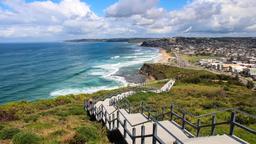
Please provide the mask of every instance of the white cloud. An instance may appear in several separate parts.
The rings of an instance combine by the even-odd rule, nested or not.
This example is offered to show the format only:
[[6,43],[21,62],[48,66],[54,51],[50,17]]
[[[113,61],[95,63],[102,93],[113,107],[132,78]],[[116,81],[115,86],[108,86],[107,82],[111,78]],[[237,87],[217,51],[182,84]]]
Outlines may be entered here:
[[178,10],[167,11],[167,10],[158,6],[159,0],[119,0],[105,10],[106,16],[97,16],[84,1],[76,0],[63,0],[59,2],[45,1],[27,2],[24,0],[0,0],[0,3],[6,5],[9,9],[0,8],[0,38],[10,39],[15,38],[29,38],[39,39],[43,38],[47,39],[48,37],[53,38],[65,39],[74,38],[93,38],[130,37],[137,37],[144,36],[148,37],[161,36],[185,35],[194,36],[202,35],[207,36],[241,36],[256,36],[256,0],[193,0],[182,8]]
[[183,31],[190,27],[194,27],[190,31],[190,33],[196,32],[197,33],[222,34],[223,33],[244,32],[247,31],[246,28],[256,23],[256,10],[252,10],[256,8],[256,2],[253,0],[242,0],[244,1],[236,0],[221,0],[217,1],[213,0],[195,0],[181,10],[177,11],[170,11],[170,21],[169,25],[173,27],[178,31]]
[[119,0],[119,1],[112,5],[106,9],[106,14],[107,16],[116,17],[128,17],[134,15],[142,14],[146,12],[147,10],[152,8],[157,4],[158,0]]
[[[51,34],[56,35],[62,33],[64,37],[75,34],[82,35],[94,32],[99,31],[101,27],[105,24],[105,20],[103,18],[99,17],[93,12],[91,11],[89,6],[85,3],[78,0],[64,0],[59,3],[54,3],[51,1],[40,1],[28,3],[24,1],[20,0],[12,0],[14,1],[5,0],[3,3],[12,9],[8,11],[1,12],[0,21],[0,26],[3,30],[5,27],[7,31],[16,31],[11,33],[6,34],[3,36],[16,37],[23,37],[28,36],[34,37],[38,36],[38,37]],[[34,33],[42,33],[39,35]],[[23,34],[24,31],[27,34]]]

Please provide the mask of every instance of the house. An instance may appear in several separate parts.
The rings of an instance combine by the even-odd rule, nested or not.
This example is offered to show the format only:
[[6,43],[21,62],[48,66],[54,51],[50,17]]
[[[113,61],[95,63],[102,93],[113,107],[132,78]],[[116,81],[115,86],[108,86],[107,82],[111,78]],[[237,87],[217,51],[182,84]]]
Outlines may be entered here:
[[218,70],[220,70],[222,66],[223,63],[221,61],[214,59],[201,59],[199,62],[200,65],[204,67],[213,69]]
[[239,66],[231,66],[231,72],[236,74],[240,74],[238,73],[245,71],[243,70],[247,68],[246,67],[238,65]]
[[252,76],[256,76],[256,68],[249,68],[249,75]]
[[232,67],[241,66],[238,64],[223,64],[222,67],[222,71],[227,72],[231,72],[232,71]]

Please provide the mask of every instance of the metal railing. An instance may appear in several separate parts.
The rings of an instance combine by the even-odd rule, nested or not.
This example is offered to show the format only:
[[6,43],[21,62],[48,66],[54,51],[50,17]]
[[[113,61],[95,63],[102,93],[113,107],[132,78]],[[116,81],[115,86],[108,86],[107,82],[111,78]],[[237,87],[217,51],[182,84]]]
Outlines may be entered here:
[[[121,125],[123,129],[123,135],[125,139],[128,135],[134,144],[137,138],[141,138],[141,144],[145,144],[145,138],[152,137],[153,144],[157,143],[163,144],[164,142],[158,137],[157,132],[157,127],[160,127],[176,140],[176,144],[177,143],[183,144],[182,140],[177,137],[169,130],[164,127],[159,121],[165,119],[166,117],[178,127],[189,137],[196,137],[200,136],[200,133],[203,128],[209,128],[210,132],[209,136],[210,135],[215,135],[216,127],[222,125],[229,125],[229,135],[234,137],[234,131],[236,127],[238,127],[252,134],[256,135],[256,130],[253,129],[241,124],[237,118],[238,113],[254,119],[256,119],[256,116],[247,113],[239,110],[235,108],[222,109],[215,112],[199,115],[195,115],[187,111],[172,104],[168,107],[162,107],[161,113],[155,116],[152,113],[153,109],[142,101],[139,106],[133,105],[130,103],[128,99],[125,98],[121,100],[119,99],[110,99],[110,105],[114,106],[115,110],[109,113],[102,103],[98,108],[95,107],[91,110],[96,117],[100,117],[107,126],[109,130],[119,129]],[[123,107],[128,114],[135,110],[139,111],[147,120],[136,124],[132,124],[124,114],[119,110]],[[230,118],[227,120],[217,121],[217,113],[230,113]],[[153,128],[152,134],[145,134],[145,128],[144,124],[152,122]],[[210,116],[210,124],[202,124],[202,119]],[[136,126],[138,126],[141,125],[141,134],[136,136]],[[195,135],[186,129],[187,125],[188,126],[195,130]],[[193,117],[197,122],[192,122],[189,118]],[[104,99],[113,97],[113,95],[103,97]],[[131,132],[127,127],[128,124],[132,129]],[[123,122],[120,118],[121,115],[123,118]]]
[[[157,142],[161,144],[165,144],[161,138],[157,135],[157,126],[158,126],[168,133],[170,135],[176,140],[174,141],[180,143],[178,144],[183,144],[182,140],[181,140],[177,137],[169,130],[162,125],[158,120],[151,115],[151,109],[143,102],[141,102],[139,106],[139,111],[144,117],[148,119],[148,120],[143,122],[132,125],[124,115],[120,112],[123,116],[125,119],[124,118],[124,123],[123,125],[121,124],[124,128],[124,138],[126,138],[126,137],[125,133],[129,133],[128,134],[133,141],[134,144],[136,138],[141,138],[141,144],[144,144],[145,141],[142,139],[145,139],[147,137],[152,137],[152,143],[155,144]],[[136,130],[135,126],[142,125],[141,128],[141,133],[145,133],[145,129],[143,124],[148,123],[148,122],[152,122],[153,126],[153,129],[152,134],[148,135],[145,135],[141,134],[141,136],[136,136],[132,135],[130,131],[126,128],[127,124],[125,123],[129,123],[130,126],[133,127],[132,133],[133,131],[136,135]],[[121,102],[128,103],[127,105],[131,106],[130,102],[126,99],[125,99]],[[129,106],[129,111],[131,111],[131,109]],[[118,109],[121,108],[119,105]],[[147,113],[147,115],[143,114],[146,113]],[[135,106],[133,105],[133,107],[137,107]],[[117,117],[117,121],[119,120]],[[119,123],[123,123],[121,122],[119,121]]]
[[[197,138],[200,134],[200,130],[203,128],[210,128],[210,135],[215,135],[216,126],[223,125],[229,125],[229,135],[233,137],[234,133],[235,127],[238,127],[252,134],[256,135],[256,130],[254,130],[238,122],[238,121],[236,118],[237,114],[240,113],[248,117],[255,119],[255,124],[256,122],[256,116],[248,114],[248,113],[241,111],[235,108],[230,108],[219,110],[215,112],[199,115],[194,115],[190,113],[183,110],[181,110],[181,114],[176,113],[175,110],[175,106],[172,104],[171,104],[169,112],[164,112],[157,116],[162,118],[168,115],[170,116],[170,120],[173,121],[177,120],[181,120],[181,125],[180,127],[185,130],[187,125],[191,126],[192,128],[196,130],[196,135],[195,135]],[[215,116],[219,113],[223,113],[225,112],[229,112],[230,114],[230,119],[219,122],[217,122],[217,116]],[[201,119],[205,117],[211,117],[211,123],[209,124],[201,124]],[[196,119],[196,120],[198,122],[194,123],[186,119],[186,116],[192,117]],[[193,136],[190,132],[188,134],[192,136]]]
[[[180,128],[190,137],[196,137],[200,136],[200,132],[202,128],[210,128],[210,134],[208,135],[215,135],[216,127],[222,125],[229,125],[229,133],[227,133],[231,136],[234,136],[234,131],[236,127],[238,127],[252,134],[256,135],[256,130],[253,129],[246,126],[242,124],[237,121],[236,117],[238,113],[240,113],[256,120],[256,116],[247,113],[242,111],[235,108],[228,108],[219,110],[215,112],[199,115],[195,115],[186,111],[182,108],[178,108],[178,110],[182,112],[179,115],[175,110],[174,104],[173,104],[169,107],[170,111],[166,112],[167,107],[162,107],[162,109],[161,113],[156,116],[151,115],[151,110],[142,102],[141,102],[139,110],[139,112],[145,115],[144,113],[147,113],[147,118],[152,122],[162,128],[169,134],[173,137],[174,137],[177,143],[184,143],[180,139],[173,134],[160,123],[159,122],[160,118],[162,121],[166,115],[170,117],[169,121],[174,121],[176,126]],[[217,122],[217,117],[216,115],[220,113],[224,113],[225,112],[229,112],[230,114],[230,119],[223,121]],[[205,117],[211,117],[210,124],[201,124],[201,119]],[[196,130],[196,135],[194,135],[189,131],[186,128],[187,125],[191,126],[192,128]],[[185,118],[188,116],[192,117],[196,119],[197,119],[196,123],[191,122],[191,121]],[[129,104],[127,105],[131,106],[131,105],[128,100],[122,100]],[[181,120],[181,124],[179,125],[176,120]],[[160,137],[154,136],[153,137],[154,139],[158,139]],[[132,105],[133,108],[137,106]],[[129,111],[131,111],[131,109],[129,106]],[[160,139],[157,141],[161,141]]]

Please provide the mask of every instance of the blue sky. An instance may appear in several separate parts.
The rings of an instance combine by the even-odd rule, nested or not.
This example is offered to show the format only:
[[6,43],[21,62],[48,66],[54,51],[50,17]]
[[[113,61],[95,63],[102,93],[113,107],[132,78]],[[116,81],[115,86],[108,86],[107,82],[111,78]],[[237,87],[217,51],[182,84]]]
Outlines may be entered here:
[[[105,9],[112,4],[113,4],[118,1],[116,0],[81,0],[83,1],[90,5],[91,9],[96,13],[101,16],[104,15],[104,9]],[[168,10],[173,10],[182,8],[183,6],[189,2],[189,0],[160,0],[159,2],[159,6],[162,7],[163,7]],[[26,0],[26,2],[41,1],[46,1],[44,0]],[[54,2],[59,2],[62,0],[51,0]]]
[[[110,5],[116,2],[118,0],[83,0],[91,6],[92,10],[96,12],[96,13],[100,15],[104,15],[104,9],[108,7]],[[173,10],[182,8],[188,1],[189,0],[160,0],[159,5],[159,6],[164,8],[168,10]]]
[[51,0],[0,0],[0,42],[11,41],[60,41],[68,39],[83,38],[105,38],[128,37],[162,37],[185,36],[204,36],[208,37],[225,36],[256,36],[256,0],[164,0]]

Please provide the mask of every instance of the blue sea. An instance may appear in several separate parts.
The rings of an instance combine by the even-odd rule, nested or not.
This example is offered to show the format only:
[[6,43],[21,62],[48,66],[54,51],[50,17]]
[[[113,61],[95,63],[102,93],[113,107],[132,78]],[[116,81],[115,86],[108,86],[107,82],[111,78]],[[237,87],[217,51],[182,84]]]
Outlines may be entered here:
[[126,43],[97,42],[81,43],[69,43],[61,42],[59,43],[12,43],[0,44],[0,103],[25,100],[31,101],[31,100],[51,98],[62,95],[87,93],[91,93],[105,89],[111,89],[126,85],[133,82],[132,78],[136,78],[135,76],[143,63],[153,61],[159,57],[159,50],[154,48],[145,48],[134,44]]

